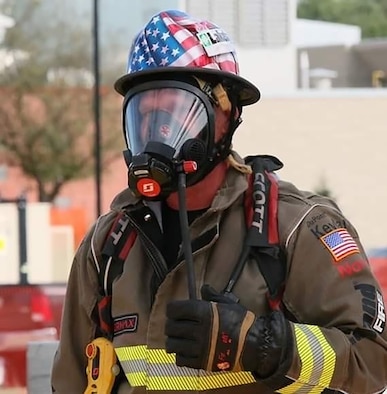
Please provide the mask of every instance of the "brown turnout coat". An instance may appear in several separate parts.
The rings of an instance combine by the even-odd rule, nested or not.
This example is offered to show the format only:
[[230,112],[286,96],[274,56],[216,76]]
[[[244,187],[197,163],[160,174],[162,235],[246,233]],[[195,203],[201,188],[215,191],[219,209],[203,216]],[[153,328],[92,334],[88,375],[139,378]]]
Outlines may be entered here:
[[[181,262],[167,274],[154,296],[150,290],[153,271],[141,237],[137,237],[125,262],[123,273],[113,284],[112,315],[114,319],[131,318],[135,323],[135,329],[121,332],[115,336],[113,342],[129,381],[120,385],[119,394],[198,392],[251,394],[288,393],[337,393],[368,394],[381,392],[387,383],[387,338],[385,309],[380,289],[371,271],[357,232],[332,201],[297,189],[293,184],[279,180],[278,220],[280,243],[286,254],[287,274],[283,305],[291,324],[293,336],[293,351],[291,364],[286,374],[261,382],[252,381],[250,373],[222,376],[175,367],[163,350],[165,341],[164,331],[166,303],[174,299],[188,298],[185,261]],[[54,362],[52,373],[53,392],[60,394],[82,394],[86,386],[86,344],[94,338],[96,327],[91,317],[98,297],[97,267],[101,258],[102,245],[117,213],[135,199],[126,189],[113,200],[110,212],[100,217],[84,239],[75,256],[68,283],[60,344]],[[193,249],[197,290],[205,283],[210,284],[219,291],[226,285],[241,249],[246,229],[243,204],[243,194],[247,187],[247,177],[230,168],[225,184],[214,199],[211,208],[190,225],[191,238],[197,246]],[[269,312],[266,296],[267,287],[255,261],[248,261],[234,290],[241,304],[259,316]],[[341,233],[358,245],[348,244],[348,256],[340,257],[327,235]],[[154,215],[150,218],[158,225]]]

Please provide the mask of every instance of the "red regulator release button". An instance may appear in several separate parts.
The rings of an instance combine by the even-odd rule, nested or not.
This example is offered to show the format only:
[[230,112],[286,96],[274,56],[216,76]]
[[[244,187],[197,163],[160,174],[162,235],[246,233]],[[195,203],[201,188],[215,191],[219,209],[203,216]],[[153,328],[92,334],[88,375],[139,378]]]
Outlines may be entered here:
[[197,163],[194,161],[184,161],[183,164],[183,171],[187,174],[191,173],[196,172],[197,168]]
[[137,189],[140,194],[146,197],[155,197],[159,195],[161,190],[160,185],[154,180],[150,178],[142,178],[144,179],[140,179],[137,183]]

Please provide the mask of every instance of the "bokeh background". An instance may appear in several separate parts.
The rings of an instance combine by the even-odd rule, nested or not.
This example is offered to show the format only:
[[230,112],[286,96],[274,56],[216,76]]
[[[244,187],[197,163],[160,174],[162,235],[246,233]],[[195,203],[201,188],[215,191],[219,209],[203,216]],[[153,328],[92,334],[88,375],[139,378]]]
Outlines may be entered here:
[[[67,278],[75,250],[98,215],[106,213],[113,197],[127,185],[127,172],[121,152],[125,149],[121,123],[121,98],[113,89],[114,80],[125,73],[127,56],[134,34],[157,12],[167,9],[185,10],[198,17],[213,20],[228,32],[235,44],[239,57],[241,74],[259,87],[262,94],[260,102],[245,109],[242,124],[236,133],[234,147],[241,155],[270,154],[279,157],[285,165],[278,175],[304,189],[331,196],[358,230],[361,240],[369,255],[381,259],[380,267],[386,269],[387,241],[384,225],[387,221],[387,153],[387,2],[383,0],[129,0],[0,0],[0,291],[0,316],[9,286],[29,285],[27,293],[13,292],[14,299],[23,299],[24,312],[59,335],[60,310]],[[4,354],[4,340],[0,341],[0,389],[26,391],[26,342],[29,337],[10,333],[11,343],[18,343],[18,353]],[[44,294],[38,293],[31,297],[31,286],[36,283],[43,285]]]

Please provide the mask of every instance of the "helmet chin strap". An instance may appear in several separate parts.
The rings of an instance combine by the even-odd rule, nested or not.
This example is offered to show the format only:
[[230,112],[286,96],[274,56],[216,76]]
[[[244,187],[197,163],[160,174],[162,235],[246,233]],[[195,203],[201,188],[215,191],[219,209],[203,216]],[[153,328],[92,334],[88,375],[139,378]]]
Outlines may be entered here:
[[193,174],[189,176],[189,186],[195,185],[199,181],[203,180],[207,176],[223,161],[228,157],[231,151],[232,139],[235,131],[242,122],[240,116],[236,116],[238,110],[240,115],[241,110],[237,106],[235,100],[231,100],[230,103],[231,107],[230,114],[230,120],[228,128],[225,134],[215,145],[213,151],[211,155],[211,160],[208,160],[205,164],[201,166],[198,171]]
[[[230,153],[232,143],[232,139],[234,134],[236,130],[242,122],[240,115],[241,109],[237,107],[235,100],[231,100],[230,120],[227,132],[225,134],[215,145],[215,152],[214,157],[216,157],[216,163],[217,163],[227,158]],[[237,110],[239,110],[239,115],[237,116]]]
[[[200,89],[205,93],[210,100],[212,104],[218,106],[224,112],[230,112],[230,120],[228,129],[226,133],[214,147],[212,167],[213,168],[221,161],[225,159],[230,153],[231,142],[235,131],[242,122],[240,115],[242,111],[242,107],[238,107],[236,98],[237,94],[231,90],[228,93],[221,83],[218,83],[214,86],[210,83],[196,77],[194,77],[198,84]],[[237,110],[239,110],[239,113],[237,117]]]

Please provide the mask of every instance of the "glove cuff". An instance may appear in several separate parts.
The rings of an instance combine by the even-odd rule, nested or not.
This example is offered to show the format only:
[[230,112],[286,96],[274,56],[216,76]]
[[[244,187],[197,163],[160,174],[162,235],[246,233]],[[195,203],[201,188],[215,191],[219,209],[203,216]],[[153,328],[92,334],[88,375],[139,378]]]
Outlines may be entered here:
[[[255,357],[255,368],[251,369],[254,375],[257,380],[276,380],[276,377],[284,375],[288,370],[290,366],[292,358],[293,348],[292,332],[290,322],[284,316],[282,312],[278,311],[273,311],[270,315],[258,318],[257,319],[250,330],[246,344],[246,349],[254,349]],[[251,351],[245,351],[243,357],[252,357]],[[245,363],[243,363],[246,370],[247,369]]]

